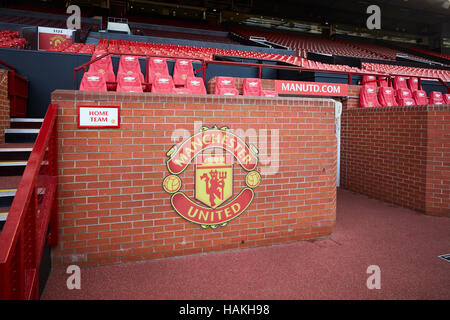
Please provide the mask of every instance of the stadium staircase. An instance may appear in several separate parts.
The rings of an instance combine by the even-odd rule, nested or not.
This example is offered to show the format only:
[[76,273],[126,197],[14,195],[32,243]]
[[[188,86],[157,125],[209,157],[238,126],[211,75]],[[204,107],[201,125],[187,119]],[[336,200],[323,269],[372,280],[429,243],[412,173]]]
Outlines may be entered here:
[[0,146],[0,231],[2,230],[21,179],[29,156],[32,150],[33,145],[39,132],[43,119],[21,118],[11,118],[11,122],[10,129],[5,129],[5,143]]
[[57,244],[57,214],[56,200],[57,178],[56,127],[56,105],[50,105],[44,119],[12,117],[9,129],[5,129],[5,143],[0,146],[0,300],[7,299],[21,300],[38,299],[42,293],[51,270],[50,248]]

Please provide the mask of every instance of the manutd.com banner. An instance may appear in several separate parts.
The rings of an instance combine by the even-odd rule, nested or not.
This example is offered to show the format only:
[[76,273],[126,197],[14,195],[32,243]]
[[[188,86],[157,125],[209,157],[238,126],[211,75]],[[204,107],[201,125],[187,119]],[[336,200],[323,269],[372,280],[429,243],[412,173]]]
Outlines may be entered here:
[[278,94],[308,95],[323,96],[348,96],[348,88],[347,84],[326,83],[312,82],[289,81],[281,80],[275,80],[275,89]]

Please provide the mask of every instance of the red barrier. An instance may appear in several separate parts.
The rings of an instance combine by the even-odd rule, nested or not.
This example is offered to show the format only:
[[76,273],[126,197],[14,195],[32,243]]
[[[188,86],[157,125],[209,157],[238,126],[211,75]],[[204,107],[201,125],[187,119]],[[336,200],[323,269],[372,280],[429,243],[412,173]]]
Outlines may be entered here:
[[5,224],[0,236],[0,299],[38,299],[39,268],[48,230],[49,234],[48,242],[50,246],[57,246],[57,204],[56,200],[57,184],[57,160],[56,111],[57,105],[51,103],[49,107],[18,188]]

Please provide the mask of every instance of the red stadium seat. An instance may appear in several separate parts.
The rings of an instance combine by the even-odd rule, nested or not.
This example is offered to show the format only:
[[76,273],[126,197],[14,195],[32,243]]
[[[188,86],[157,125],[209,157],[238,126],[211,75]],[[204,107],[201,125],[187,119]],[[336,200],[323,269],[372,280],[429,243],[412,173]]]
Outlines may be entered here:
[[180,94],[192,94],[192,91],[190,89],[182,87],[183,88],[174,88],[174,92]]
[[87,72],[83,75],[79,90],[84,91],[107,91],[107,88],[105,79],[103,73]]
[[389,87],[381,87],[379,90],[378,95],[378,99],[380,104],[384,107],[397,106],[397,103],[395,99],[394,89]]
[[437,91],[434,91],[430,93],[429,103],[432,104],[443,104],[444,102],[443,95],[442,93]]
[[161,76],[155,75],[154,79],[153,77],[153,82],[151,90],[152,93],[175,93],[175,89],[172,78],[170,75],[159,75]]
[[260,79],[252,78],[245,78],[243,82],[243,88],[242,88],[244,97],[245,96],[261,96],[262,94],[262,87]]
[[155,77],[164,76],[169,76],[169,74],[166,59],[157,57],[152,57],[154,58],[150,58],[147,72],[148,78],[148,82],[152,84]]
[[378,77],[379,82],[377,83],[379,83],[379,87],[389,87],[389,85],[388,80],[384,77]]
[[402,99],[401,100],[401,104],[400,102],[399,106],[411,106],[416,105],[416,103],[414,99],[410,98],[404,98]]
[[404,89],[397,89],[396,92],[396,96],[397,102],[399,106],[405,105],[403,100],[406,99],[413,99],[412,95],[410,90],[406,88],[402,88]]
[[426,92],[423,90],[417,90],[413,92],[413,97],[416,103],[416,105],[427,105],[429,102]]
[[198,77],[188,77],[186,83],[186,88],[190,89],[193,95],[194,94],[202,94],[202,95],[207,93],[203,82],[203,79]]
[[450,94],[448,93],[449,94],[444,94],[444,103],[446,104],[450,104]]
[[182,59],[176,59],[173,74],[173,80],[175,85],[185,86],[186,85],[186,81],[188,77],[193,77],[195,76],[193,70],[192,62],[190,60]]
[[141,80],[140,80],[139,76],[133,74],[119,73],[117,77],[118,82],[116,91],[119,92],[143,92]]
[[214,90],[214,94],[221,95],[239,95],[239,91],[235,88],[234,81],[235,80],[231,77],[218,77],[217,76]]
[[419,90],[419,82],[417,77],[410,77],[408,81],[408,86],[411,92],[413,92],[417,90]]
[[378,101],[377,96],[377,89],[372,86],[363,85],[360,91],[360,107],[364,108],[369,107],[379,107],[381,106]]
[[376,76],[368,75],[364,75],[363,77],[362,84],[365,85],[375,87],[377,87],[377,80]]
[[144,77],[141,71],[140,65],[139,62],[139,58],[135,56],[121,56],[118,69],[118,73],[125,73],[130,75],[134,74],[139,76],[141,82],[144,82]]
[[278,96],[277,92],[273,91],[271,91],[263,90],[261,82],[261,79],[257,78],[245,78],[243,84],[243,95],[248,96],[260,96],[273,97]]
[[402,76],[396,76],[394,79],[394,89],[398,90],[399,89],[408,89],[407,82],[406,83],[406,78]]
[[[111,59],[110,55],[105,57],[91,64],[89,68],[89,72],[99,73],[103,74],[106,81],[107,82],[114,82],[116,81],[116,77],[114,73]],[[101,53],[96,53],[92,56],[91,60],[95,59],[95,58],[100,56],[104,53],[99,52]],[[108,85],[107,83],[107,87],[109,90],[113,89],[114,85],[112,84]]]

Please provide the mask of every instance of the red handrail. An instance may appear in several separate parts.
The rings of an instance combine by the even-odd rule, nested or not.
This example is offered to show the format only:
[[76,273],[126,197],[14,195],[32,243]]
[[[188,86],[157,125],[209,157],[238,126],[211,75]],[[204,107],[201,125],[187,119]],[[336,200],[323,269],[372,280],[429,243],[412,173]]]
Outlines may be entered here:
[[[49,231],[49,245],[54,247],[57,243],[57,204],[56,200],[57,182],[57,155],[56,104],[50,104],[34,146],[30,155],[3,229],[0,234],[0,299],[38,299],[39,266],[46,239],[47,231]],[[42,165],[44,160],[48,162],[47,166]]]

